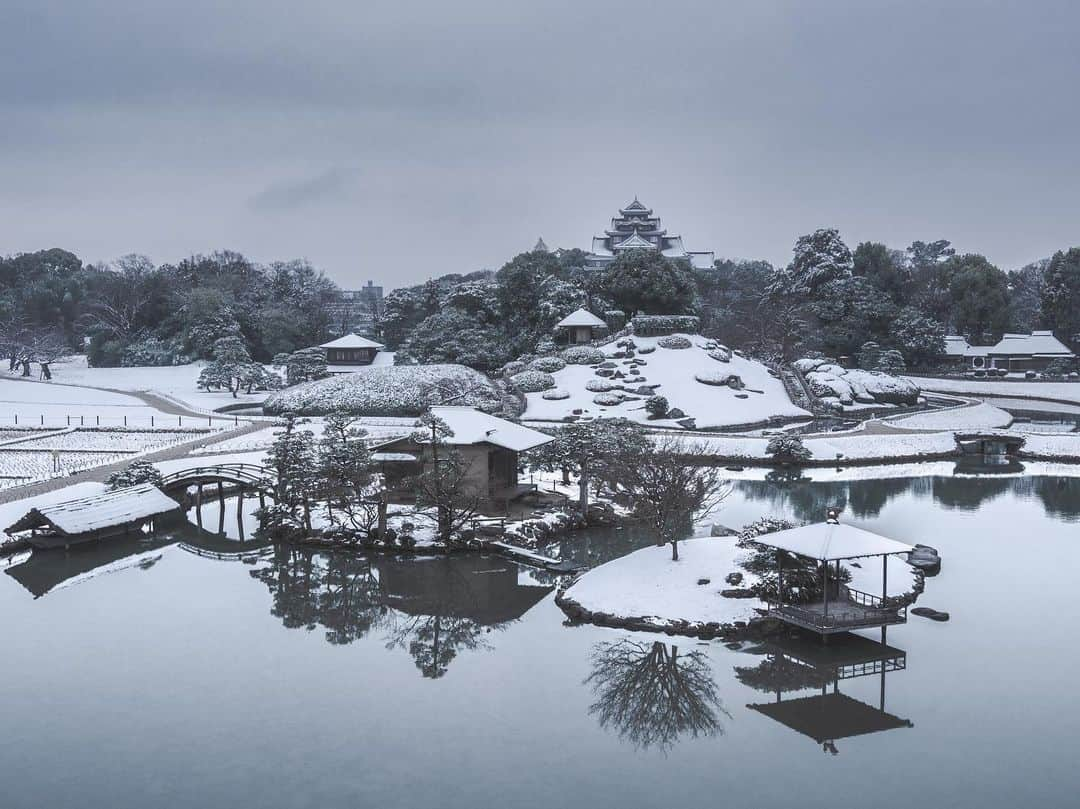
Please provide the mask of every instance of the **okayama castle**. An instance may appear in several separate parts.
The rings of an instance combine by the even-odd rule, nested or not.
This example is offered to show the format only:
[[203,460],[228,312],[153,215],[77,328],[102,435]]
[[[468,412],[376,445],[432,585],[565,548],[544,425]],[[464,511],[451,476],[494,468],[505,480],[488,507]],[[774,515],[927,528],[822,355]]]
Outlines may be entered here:
[[[624,251],[636,249],[657,250],[665,257],[673,259],[686,259],[695,269],[712,269],[714,265],[714,252],[687,252],[681,236],[669,234],[662,226],[660,218],[636,198],[631,203],[619,210],[619,215],[611,220],[610,226],[603,234],[593,237],[591,250],[586,258],[586,267],[596,269],[603,268],[613,261],[618,254]],[[542,238],[537,243],[533,250],[550,251]]]

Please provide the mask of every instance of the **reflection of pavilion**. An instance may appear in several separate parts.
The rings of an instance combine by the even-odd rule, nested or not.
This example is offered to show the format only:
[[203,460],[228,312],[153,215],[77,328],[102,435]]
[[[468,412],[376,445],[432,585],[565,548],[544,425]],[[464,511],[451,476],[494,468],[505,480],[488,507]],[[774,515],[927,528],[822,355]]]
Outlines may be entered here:
[[[758,690],[775,693],[775,702],[747,705],[752,709],[816,741],[828,752],[837,753],[835,742],[840,739],[913,726],[912,722],[885,711],[885,674],[906,668],[906,652],[886,644],[884,628],[881,643],[850,633],[834,636],[827,647],[809,635],[800,635],[765,644],[758,648],[768,656],[756,667],[736,667],[736,675],[739,681]],[[839,692],[839,681],[877,675],[881,679],[877,707]],[[820,688],[820,694],[784,699],[784,693]]]
[[52,549],[33,551],[25,561],[11,566],[4,571],[32,594],[35,599],[63,586],[70,586],[104,574],[135,568],[148,569],[160,559],[162,549],[176,541],[169,534],[146,538],[113,539],[107,542],[95,542],[74,546],[70,550]]

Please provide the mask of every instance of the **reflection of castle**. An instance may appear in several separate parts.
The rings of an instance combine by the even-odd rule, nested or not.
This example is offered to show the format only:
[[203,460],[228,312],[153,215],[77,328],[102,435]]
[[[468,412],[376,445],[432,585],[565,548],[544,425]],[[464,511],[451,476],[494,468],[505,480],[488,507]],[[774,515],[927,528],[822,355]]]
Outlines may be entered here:
[[[775,701],[746,706],[816,741],[826,752],[837,753],[836,740],[912,726],[912,722],[889,713],[885,709],[885,674],[906,669],[906,652],[886,644],[883,630],[881,643],[850,633],[832,636],[828,646],[808,634],[767,642],[753,651],[765,654],[765,659],[755,667],[735,667],[738,681],[757,690],[775,694]],[[877,675],[880,680],[878,704],[874,706],[840,692],[840,681]],[[813,689],[821,692],[813,695],[785,699],[785,694]]]

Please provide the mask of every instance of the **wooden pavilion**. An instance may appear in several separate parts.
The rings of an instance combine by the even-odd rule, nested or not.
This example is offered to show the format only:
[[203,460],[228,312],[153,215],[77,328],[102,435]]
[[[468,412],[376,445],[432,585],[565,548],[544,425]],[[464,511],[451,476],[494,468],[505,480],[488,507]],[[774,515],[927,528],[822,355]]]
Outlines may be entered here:
[[[765,535],[754,540],[758,544],[775,549],[778,569],[777,599],[769,603],[769,614],[777,619],[824,636],[856,629],[883,627],[906,622],[907,608],[896,604],[887,594],[889,556],[911,553],[913,546],[848,525],[839,523],[831,513],[828,521]],[[789,554],[813,561],[819,566],[822,582],[822,600],[810,603],[784,603],[784,554]],[[882,561],[882,595],[878,596],[851,588],[839,581],[840,561],[878,558]],[[830,564],[835,565],[835,577],[828,576]]]

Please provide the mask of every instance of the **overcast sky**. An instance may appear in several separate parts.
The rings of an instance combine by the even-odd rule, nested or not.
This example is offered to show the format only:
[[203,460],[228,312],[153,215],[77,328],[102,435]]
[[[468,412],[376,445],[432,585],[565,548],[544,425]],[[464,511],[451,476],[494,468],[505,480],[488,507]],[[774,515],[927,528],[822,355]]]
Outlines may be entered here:
[[236,249],[260,261],[306,256],[344,286],[374,279],[390,288],[444,273],[496,267],[543,236],[549,245],[586,248],[619,207],[638,194],[692,250],[785,263],[797,236],[823,226],[838,226],[849,245],[872,238],[902,248],[915,239],[949,238],[960,251],[982,252],[1006,270],[1080,242],[1080,4],[1074,0],[901,0],[708,1],[492,0],[228,0],[1,0],[0,16],[0,254],[62,246],[93,262],[140,251],[160,263],[219,248]]

